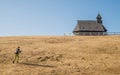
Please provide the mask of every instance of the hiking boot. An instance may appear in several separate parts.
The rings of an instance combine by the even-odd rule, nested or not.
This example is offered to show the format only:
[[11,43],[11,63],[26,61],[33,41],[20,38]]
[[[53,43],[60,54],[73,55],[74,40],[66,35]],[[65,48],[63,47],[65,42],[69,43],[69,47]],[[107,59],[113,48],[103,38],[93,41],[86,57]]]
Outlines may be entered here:
[[14,60],[13,63],[14,65]]

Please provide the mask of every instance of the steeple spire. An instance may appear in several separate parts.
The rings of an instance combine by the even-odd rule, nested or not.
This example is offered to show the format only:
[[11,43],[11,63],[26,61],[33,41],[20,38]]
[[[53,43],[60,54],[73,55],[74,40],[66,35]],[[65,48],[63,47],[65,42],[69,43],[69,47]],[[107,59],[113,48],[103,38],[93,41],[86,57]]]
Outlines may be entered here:
[[97,23],[98,23],[102,24],[102,18],[99,12],[96,18],[97,19]]

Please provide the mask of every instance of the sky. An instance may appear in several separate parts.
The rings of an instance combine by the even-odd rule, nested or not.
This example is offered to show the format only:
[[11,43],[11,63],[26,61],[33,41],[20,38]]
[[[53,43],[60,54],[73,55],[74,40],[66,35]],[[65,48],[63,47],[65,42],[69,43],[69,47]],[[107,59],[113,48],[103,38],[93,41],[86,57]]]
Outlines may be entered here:
[[120,0],[0,0],[0,36],[21,36],[42,35],[52,35],[59,36],[64,35],[65,32],[67,34],[72,33],[72,32],[75,27],[77,23],[77,20],[96,20],[96,17],[98,13],[100,13],[102,17],[103,23],[103,25],[107,28],[108,32],[120,32],[120,7]]

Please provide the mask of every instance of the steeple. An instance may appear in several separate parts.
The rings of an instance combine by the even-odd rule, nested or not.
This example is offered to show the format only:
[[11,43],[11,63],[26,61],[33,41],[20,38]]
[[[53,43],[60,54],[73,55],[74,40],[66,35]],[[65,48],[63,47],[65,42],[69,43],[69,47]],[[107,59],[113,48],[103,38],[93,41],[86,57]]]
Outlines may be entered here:
[[102,24],[102,18],[99,12],[96,18],[97,19],[97,23],[98,23]]

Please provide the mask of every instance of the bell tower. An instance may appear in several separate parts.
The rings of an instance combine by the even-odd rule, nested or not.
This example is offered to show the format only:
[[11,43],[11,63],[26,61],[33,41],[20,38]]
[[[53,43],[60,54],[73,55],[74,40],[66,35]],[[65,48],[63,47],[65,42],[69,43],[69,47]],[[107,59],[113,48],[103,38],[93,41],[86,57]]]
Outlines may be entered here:
[[102,24],[102,18],[99,12],[96,18],[97,19],[97,23],[98,23]]

